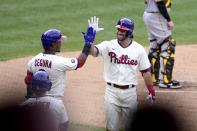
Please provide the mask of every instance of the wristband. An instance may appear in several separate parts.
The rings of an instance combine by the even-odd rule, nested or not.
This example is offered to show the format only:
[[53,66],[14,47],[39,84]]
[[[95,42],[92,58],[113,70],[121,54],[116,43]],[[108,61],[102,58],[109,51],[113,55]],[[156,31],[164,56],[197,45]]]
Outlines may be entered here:
[[155,91],[153,85],[149,85],[148,87],[149,93],[150,94],[152,95],[152,99],[155,100]]
[[83,48],[82,53],[86,54],[88,56],[90,51],[91,45],[89,44],[85,44]]

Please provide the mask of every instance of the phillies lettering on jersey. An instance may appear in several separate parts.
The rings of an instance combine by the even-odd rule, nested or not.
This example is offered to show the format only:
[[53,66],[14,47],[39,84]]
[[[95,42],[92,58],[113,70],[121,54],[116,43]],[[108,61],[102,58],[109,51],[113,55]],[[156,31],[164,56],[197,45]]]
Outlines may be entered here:
[[44,67],[51,68],[52,64],[52,61],[40,59],[35,59],[35,66],[40,66]]
[[104,77],[105,81],[119,85],[132,85],[130,84],[137,85],[138,83],[137,77],[139,69],[141,71],[150,68],[150,63],[144,48],[141,45],[134,41],[131,42],[129,46],[125,47],[123,47],[118,43],[117,39],[116,39],[109,41],[105,41],[97,45],[95,45],[98,50],[98,55],[103,57]]
[[115,52],[109,52],[110,60],[111,63],[124,64],[133,65],[137,65],[138,64],[137,60],[132,60],[134,59],[130,60],[128,59],[131,59],[127,56],[129,55],[123,55],[119,58],[117,58],[117,56]]

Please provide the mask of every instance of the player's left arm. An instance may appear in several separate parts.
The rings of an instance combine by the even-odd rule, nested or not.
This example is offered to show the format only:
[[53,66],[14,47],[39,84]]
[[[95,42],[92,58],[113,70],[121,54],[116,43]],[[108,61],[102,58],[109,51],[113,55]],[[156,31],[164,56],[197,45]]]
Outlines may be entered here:
[[[174,24],[170,17],[170,16],[167,10],[166,4],[164,0],[156,0],[157,5],[159,10],[163,17],[167,20],[168,24],[168,28],[171,30],[173,30],[174,26]],[[171,3],[170,0],[169,2]]]
[[171,19],[167,11],[167,8],[166,8],[164,0],[156,0],[156,3],[160,12],[165,19],[169,22],[171,21]]
[[151,98],[154,102],[155,98],[155,91],[153,85],[152,77],[151,74],[150,69],[146,69],[148,70],[141,71],[143,78],[145,82],[147,88],[149,92],[149,96],[150,94],[152,98]]
[[92,27],[88,27],[86,34],[83,32],[82,32],[84,36],[85,42],[84,48],[83,48],[82,52],[77,59],[78,59],[78,64],[77,68],[78,68],[82,67],[85,63],[88,56],[90,52],[90,50],[95,38],[96,32]]
[[151,70],[150,66],[151,66],[147,55],[145,50],[146,49],[142,47],[141,50],[140,55],[139,59],[140,58],[139,62],[139,66],[140,72],[141,72],[147,88],[149,92],[149,95],[151,95],[151,98],[154,102],[155,98],[155,91],[153,86],[153,82],[151,74]]

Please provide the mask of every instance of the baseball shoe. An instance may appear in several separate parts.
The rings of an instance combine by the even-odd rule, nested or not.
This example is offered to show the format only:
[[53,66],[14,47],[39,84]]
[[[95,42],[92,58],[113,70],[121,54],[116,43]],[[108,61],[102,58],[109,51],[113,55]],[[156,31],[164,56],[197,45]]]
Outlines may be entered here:
[[182,87],[182,86],[177,80],[173,80],[169,83],[166,83],[160,82],[159,85],[160,88],[166,88],[177,89]]
[[159,79],[157,82],[153,82],[153,86],[159,86],[159,82],[160,84]]
[[153,82],[153,86],[159,86],[160,80],[161,79],[157,79],[156,82]]

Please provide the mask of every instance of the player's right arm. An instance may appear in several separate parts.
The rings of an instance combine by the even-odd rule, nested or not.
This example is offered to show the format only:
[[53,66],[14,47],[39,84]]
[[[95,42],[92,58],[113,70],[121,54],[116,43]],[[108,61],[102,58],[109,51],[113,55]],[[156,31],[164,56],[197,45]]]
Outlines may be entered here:
[[29,98],[33,96],[33,92],[31,86],[31,81],[33,74],[33,73],[27,70],[27,74],[24,80],[25,80],[26,87],[27,91],[27,93],[25,97],[26,98],[28,99]]
[[90,55],[94,56],[92,57],[102,56],[107,54],[108,56],[108,45],[110,45],[110,41],[104,41],[96,45],[92,45],[90,51]]
[[90,55],[94,56],[95,57],[99,56],[98,55],[98,49],[93,45],[92,44],[90,51]]
[[[98,23],[99,25],[99,18],[95,16],[93,17],[90,18],[92,19],[88,19],[88,21],[89,27],[93,27],[93,29],[97,32],[104,30],[104,28],[99,28]],[[90,51],[90,53],[89,54],[95,57],[97,57],[99,52],[97,47],[93,45],[92,44]]]
[[26,85],[29,86],[31,81],[31,79],[33,75],[33,73],[27,70],[27,74],[24,80]]
[[24,80],[25,82],[27,91],[26,94],[25,98],[27,99],[34,96],[34,93],[31,86],[31,81],[33,74],[32,72],[28,71],[27,70],[27,74]]
[[24,79],[24,81],[26,85],[27,92],[25,98],[27,98],[27,99],[33,96],[33,92],[31,88],[31,81],[33,74],[32,69],[31,71],[31,66],[33,62],[33,59],[28,62],[28,66],[27,73]]

